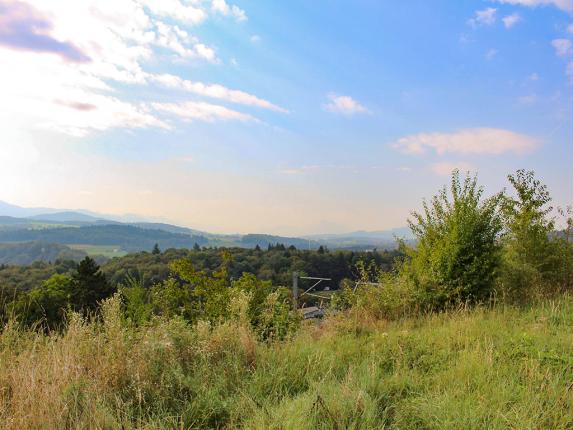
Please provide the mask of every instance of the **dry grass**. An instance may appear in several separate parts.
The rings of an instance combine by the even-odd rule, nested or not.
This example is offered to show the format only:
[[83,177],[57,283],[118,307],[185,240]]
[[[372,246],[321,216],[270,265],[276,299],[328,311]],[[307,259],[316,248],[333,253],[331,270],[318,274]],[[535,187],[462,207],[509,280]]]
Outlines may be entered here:
[[453,312],[389,322],[354,313],[339,315],[319,326],[309,325],[295,338],[281,343],[260,343],[242,318],[240,307],[234,320],[213,327],[205,323],[192,327],[181,320],[155,320],[146,327],[134,328],[123,320],[117,298],[105,302],[102,322],[88,322],[73,314],[64,334],[43,335],[9,324],[0,335],[0,426],[5,429],[150,429],[175,428],[326,429],[336,428],[463,429],[564,429],[573,427],[573,300],[567,297],[525,309],[498,307],[493,310],[463,308]]

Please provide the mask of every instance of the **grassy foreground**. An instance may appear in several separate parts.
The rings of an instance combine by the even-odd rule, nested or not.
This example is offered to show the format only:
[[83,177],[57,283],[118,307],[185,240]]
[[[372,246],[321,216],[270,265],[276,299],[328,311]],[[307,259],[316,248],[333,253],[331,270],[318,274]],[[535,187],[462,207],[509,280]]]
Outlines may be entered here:
[[278,344],[260,343],[240,317],[214,328],[202,323],[194,328],[179,320],[159,321],[144,328],[132,328],[121,319],[118,300],[112,299],[103,306],[104,323],[90,325],[73,316],[64,335],[45,336],[9,325],[0,336],[0,426],[7,429],[166,428],[334,429],[356,428],[421,429],[563,429],[573,427],[573,299],[567,297],[520,310],[500,306],[493,310],[475,309],[421,317],[397,322],[371,321],[357,313],[334,317],[317,326],[305,326],[295,338]]

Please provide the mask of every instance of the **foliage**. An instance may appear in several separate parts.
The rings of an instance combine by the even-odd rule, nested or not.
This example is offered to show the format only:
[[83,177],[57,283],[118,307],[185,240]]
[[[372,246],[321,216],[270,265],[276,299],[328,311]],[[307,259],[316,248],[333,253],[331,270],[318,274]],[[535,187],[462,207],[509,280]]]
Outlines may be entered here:
[[20,296],[19,299],[12,304],[8,314],[19,316],[21,318],[21,322],[27,325],[41,324],[48,328],[53,329],[59,326],[63,323],[66,311],[72,302],[72,279],[70,275],[66,274],[54,274],[39,287],[32,289],[29,294]]
[[35,262],[52,262],[58,260],[71,260],[78,261],[86,256],[85,252],[78,250],[72,249],[66,246],[51,243],[35,242],[27,242],[23,243],[18,243],[0,244],[0,264],[22,265],[31,264]]
[[499,238],[502,228],[502,220],[500,215],[501,193],[487,199],[483,199],[483,188],[479,187],[476,177],[466,176],[462,183],[458,170],[453,172],[449,192],[445,187],[429,202],[423,202],[423,213],[414,212],[409,224],[418,241],[416,248],[406,249],[410,259],[402,267],[402,274],[413,284],[420,295],[419,300],[430,305],[439,307],[459,301],[481,301],[488,298],[493,291],[498,270],[501,262]]
[[124,299],[124,311],[127,319],[137,325],[141,325],[149,321],[153,314],[153,305],[150,299],[150,290],[145,287],[143,278],[138,278],[132,275],[129,275],[124,284],[120,285],[118,288],[120,294]]
[[72,275],[71,284],[71,299],[73,307],[77,310],[94,310],[98,305],[100,301],[110,297],[115,292],[116,288],[109,283],[97,264],[91,257],[85,257],[78,265],[76,270]]
[[[332,307],[335,311],[346,310],[351,317],[365,316],[375,319],[395,319],[414,314],[416,306],[416,293],[412,287],[412,283],[394,273],[384,272],[373,264],[367,266],[362,262],[358,262],[356,269],[358,276],[356,282],[348,281],[344,283],[339,293],[332,300]],[[399,268],[401,262],[397,262]]]
[[244,322],[249,324],[263,339],[283,339],[297,329],[298,317],[290,312],[289,290],[273,288],[269,281],[260,281],[254,275],[246,273],[236,280],[230,280],[228,276],[228,267],[231,255],[223,256],[223,265],[211,275],[203,271],[196,270],[189,259],[176,260],[170,265],[171,275],[166,281],[156,284],[147,292],[142,283],[132,279],[128,286],[123,286],[121,290],[125,303],[126,316],[132,321],[140,324],[150,320],[153,314],[168,318],[181,317],[192,323],[202,321],[216,324],[233,319],[238,311],[232,307],[238,302],[244,303]]
[[193,236],[186,234],[170,232],[163,230],[142,228],[130,225],[112,224],[110,225],[89,225],[72,228],[68,227],[43,229],[0,230],[0,242],[29,242],[33,241],[64,244],[105,245],[113,244],[127,251],[133,252],[151,249],[156,243],[163,249],[181,247],[190,248],[196,243],[203,245],[209,241],[203,236]]
[[101,321],[88,322],[77,314],[71,314],[66,329],[60,334],[43,334],[8,324],[0,334],[0,421],[6,430],[30,428],[221,429],[324,429],[328,428],[447,429],[568,428],[573,420],[573,394],[570,389],[573,373],[570,364],[573,359],[573,301],[567,297],[521,310],[503,306],[492,310],[475,309],[428,315],[394,322],[350,319],[343,315],[327,320],[320,326],[308,325],[295,337],[284,342],[261,342],[245,320],[242,299],[236,296],[237,317],[223,323],[191,325],[180,319],[155,319],[145,326],[135,326],[123,318],[119,297],[104,302]]
[[550,204],[551,198],[547,186],[537,179],[533,171],[518,170],[515,175],[509,175],[508,178],[514,190],[515,197],[505,196],[503,210],[505,224],[504,247],[504,268],[501,283],[504,292],[523,298],[530,293],[529,288],[556,289],[562,286],[570,286],[571,266],[571,247],[567,238],[555,234],[555,220],[552,216],[553,208]]

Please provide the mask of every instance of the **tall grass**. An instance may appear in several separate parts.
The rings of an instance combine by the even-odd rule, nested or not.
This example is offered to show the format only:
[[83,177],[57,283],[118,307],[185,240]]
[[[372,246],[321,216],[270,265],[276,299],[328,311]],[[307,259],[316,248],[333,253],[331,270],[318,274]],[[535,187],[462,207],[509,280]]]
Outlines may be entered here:
[[185,428],[316,429],[376,428],[399,429],[564,429],[573,427],[573,298],[565,297],[523,309],[501,306],[490,309],[462,309],[392,322],[342,313],[329,318],[319,325],[308,324],[293,338],[280,342],[260,342],[249,327],[239,306],[234,320],[218,325],[200,324],[192,326],[180,319],[156,319],[146,326],[136,328],[124,320],[117,297],[104,303],[102,320],[89,322],[72,313],[64,333],[45,335],[9,323],[0,334],[0,427],[7,429],[160,429]]

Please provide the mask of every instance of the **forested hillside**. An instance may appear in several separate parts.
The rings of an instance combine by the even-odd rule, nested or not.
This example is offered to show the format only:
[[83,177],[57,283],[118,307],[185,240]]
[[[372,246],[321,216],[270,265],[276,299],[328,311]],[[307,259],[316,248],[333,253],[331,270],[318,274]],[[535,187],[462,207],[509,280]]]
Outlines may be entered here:
[[208,241],[204,236],[194,236],[169,232],[157,229],[144,229],[128,225],[117,225],[92,225],[73,228],[25,229],[17,230],[0,231],[0,242],[18,242],[37,241],[70,245],[74,244],[95,245],[114,245],[130,252],[151,249],[156,243],[163,248],[191,248],[196,244],[205,245]]
[[[368,251],[376,248],[383,249],[395,249],[397,245],[396,238],[411,238],[410,234],[404,234],[404,229],[381,232],[357,232],[346,235],[326,235],[304,238],[288,237],[264,234],[215,234],[164,223],[142,222],[124,223],[106,219],[102,219],[75,212],[65,212],[42,214],[26,218],[18,218],[2,215],[0,205],[0,243],[39,242],[73,246],[93,256],[102,257],[111,257],[133,252],[148,250],[157,243],[162,249],[175,248],[189,248],[195,245],[222,248],[240,247],[244,248],[267,247],[281,244],[287,247],[293,246],[299,249],[316,250],[322,246],[334,249],[344,249],[358,251]],[[25,259],[20,253],[11,259],[9,254],[5,252],[5,263],[18,264],[22,261],[32,262],[35,254],[31,254]]]
[[71,260],[78,261],[85,257],[86,253],[79,250],[75,250],[63,245],[38,242],[25,242],[27,243],[4,244],[0,243],[0,265],[29,265],[35,262],[53,262],[57,260]]
[[[102,263],[102,271],[113,285],[125,283],[127,278],[131,276],[141,280],[146,287],[165,281],[169,277],[170,263],[182,259],[188,259],[197,270],[213,273],[220,267],[225,257],[229,259],[227,268],[231,279],[239,279],[244,272],[256,275],[259,279],[272,281],[274,285],[290,286],[292,279],[292,271],[297,271],[303,274],[326,277],[333,280],[324,285],[336,290],[343,279],[352,279],[357,276],[356,265],[360,260],[388,271],[392,268],[395,258],[400,255],[398,251],[357,252],[345,251],[314,251],[298,250],[293,247],[287,248],[281,244],[263,250],[258,248],[252,249],[234,248],[222,249],[193,247],[195,249],[169,249],[163,252],[142,252],[112,259]],[[39,262],[26,266],[0,265],[0,289],[11,294],[15,291],[27,291],[34,287],[38,287],[52,275],[72,272],[77,265],[72,261],[52,259],[53,263]]]

